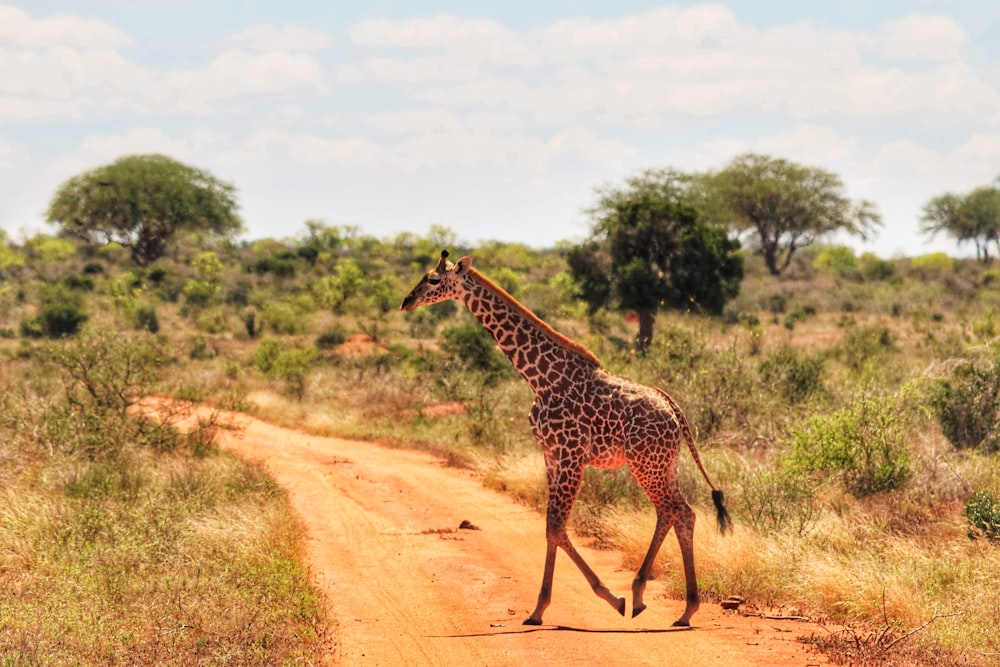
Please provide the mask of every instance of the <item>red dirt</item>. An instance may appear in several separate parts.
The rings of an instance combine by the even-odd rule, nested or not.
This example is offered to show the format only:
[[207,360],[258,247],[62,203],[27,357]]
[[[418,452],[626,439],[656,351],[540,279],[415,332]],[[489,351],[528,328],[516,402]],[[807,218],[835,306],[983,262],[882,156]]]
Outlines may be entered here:
[[[670,627],[683,609],[683,601],[664,598],[662,584],[651,580],[647,590],[648,609],[638,619],[624,619],[591,592],[582,576],[562,553],[557,560],[552,606],[546,611],[544,627],[522,626],[536,599],[544,557],[544,518],[537,513],[484,486],[473,473],[452,468],[424,453],[386,448],[373,443],[312,436],[238,414],[234,421],[243,431],[223,431],[221,445],[245,458],[262,462],[287,492],[307,528],[306,559],[315,584],[326,596],[336,644],[326,659],[327,664],[396,666],[423,665],[445,666],[550,664],[583,665],[786,666],[826,665],[828,661],[796,638],[827,635],[819,626],[803,622],[746,617],[705,601],[688,629]],[[614,592],[627,597],[633,572],[622,570],[618,553],[581,548],[581,552]],[[471,522],[479,530],[458,528],[463,521]]]

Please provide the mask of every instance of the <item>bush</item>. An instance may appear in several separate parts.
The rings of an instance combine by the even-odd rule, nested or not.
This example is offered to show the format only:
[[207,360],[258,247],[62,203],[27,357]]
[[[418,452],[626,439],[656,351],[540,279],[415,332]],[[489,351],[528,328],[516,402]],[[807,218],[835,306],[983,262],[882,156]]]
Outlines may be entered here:
[[303,398],[305,390],[305,383],[307,375],[317,354],[316,347],[295,347],[288,349],[284,349],[279,341],[272,339],[264,339],[258,346],[255,358],[255,364],[258,370],[267,377],[282,380],[290,392],[299,399]]
[[195,335],[191,340],[189,351],[189,358],[196,360],[206,360],[216,357],[214,350],[209,346],[208,341],[205,336],[199,335]]
[[858,272],[859,264],[857,259],[852,249],[846,246],[830,246],[821,250],[813,262],[813,268],[828,271],[842,277],[849,276]]
[[200,309],[208,306],[213,302],[219,290],[218,284],[211,282],[195,280],[191,280],[186,283],[183,288],[183,293],[185,297],[184,306],[186,314],[191,309]]
[[301,333],[304,328],[304,317],[290,304],[283,302],[271,302],[264,306],[261,317],[264,326],[269,327],[274,333],[291,335]]
[[997,416],[1000,393],[1000,362],[995,357],[987,359],[967,359],[956,364],[947,376],[936,379],[931,385],[929,391],[929,404],[946,438],[958,449],[968,449],[975,448],[990,452],[1000,451],[1000,431]]
[[70,300],[46,304],[39,315],[32,320],[21,320],[21,333],[22,337],[38,338],[44,336],[50,338],[60,338],[76,335],[88,318],[77,302]]
[[347,331],[341,326],[337,325],[326,330],[317,337],[316,346],[319,349],[326,350],[335,348],[344,343],[347,337]]
[[158,317],[154,306],[137,306],[134,316],[136,329],[145,330],[155,334],[159,332],[160,328]]
[[478,324],[468,324],[462,326],[450,328],[443,331],[441,347],[448,355],[459,360],[468,369],[498,376],[506,371],[509,367],[508,361],[497,349],[496,344],[489,332]]
[[823,359],[817,356],[804,356],[785,346],[764,360],[760,366],[761,379],[768,387],[792,403],[798,403],[807,399],[822,388]]
[[47,443],[50,449],[73,454],[82,454],[93,460],[108,460],[116,458],[132,444],[158,449],[175,449],[182,440],[177,431],[168,423],[155,422],[129,413],[128,409],[135,398],[154,393],[158,382],[158,370],[167,360],[161,341],[149,335],[124,333],[107,329],[87,329],[77,338],[53,344],[48,350],[48,357],[60,372],[63,387],[43,406],[44,416],[39,420],[42,425],[38,438],[40,443]]
[[905,421],[895,399],[864,394],[849,406],[831,415],[812,417],[805,429],[794,434],[792,447],[785,461],[791,471],[839,477],[847,490],[857,497],[902,488],[912,475]]
[[278,340],[271,338],[267,338],[260,341],[255,354],[255,366],[262,374],[267,375],[271,373],[274,367],[276,359],[281,352],[281,345]]
[[881,325],[866,325],[850,329],[845,336],[841,348],[841,355],[845,363],[854,370],[861,370],[868,361],[884,352],[893,350],[892,336],[888,329]]
[[802,535],[817,515],[817,509],[813,501],[814,488],[802,477],[776,467],[746,474],[741,481],[741,493],[738,497],[737,504],[741,517],[761,533],[765,534],[790,530],[797,535]]
[[68,290],[93,291],[95,284],[92,278],[85,275],[81,276],[71,275],[63,279],[63,284]]
[[895,266],[891,261],[884,260],[869,252],[862,254],[860,261],[860,269],[865,279],[871,281],[885,281],[891,279],[895,274]]
[[968,536],[972,539],[982,536],[991,542],[1000,541],[1000,501],[984,491],[979,491],[965,504],[965,514],[969,524]]
[[910,263],[910,269],[919,278],[926,279],[939,278],[954,271],[955,269],[955,260],[943,252],[936,252],[919,256],[912,259]]

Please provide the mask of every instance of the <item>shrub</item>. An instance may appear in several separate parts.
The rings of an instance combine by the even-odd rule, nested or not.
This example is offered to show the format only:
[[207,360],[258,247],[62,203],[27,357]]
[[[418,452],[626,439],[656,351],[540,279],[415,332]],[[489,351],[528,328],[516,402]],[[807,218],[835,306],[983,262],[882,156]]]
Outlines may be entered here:
[[746,474],[742,479],[737,504],[741,517],[761,533],[779,532],[787,529],[801,536],[817,515],[817,509],[813,501],[814,488],[805,478],[777,467]]
[[72,454],[82,454],[93,460],[108,460],[116,458],[131,444],[161,449],[175,449],[182,439],[170,423],[153,421],[129,413],[128,409],[135,398],[154,393],[158,382],[158,369],[165,363],[166,357],[161,341],[149,335],[125,333],[108,329],[87,329],[76,338],[53,344],[48,350],[48,357],[60,372],[63,387],[43,407],[39,442],[48,444],[49,448]]
[[846,246],[831,246],[821,250],[813,262],[813,266],[815,269],[828,271],[842,277],[857,273],[859,266],[858,261],[852,249]]
[[247,336],[251,339],[255,339],[259,337],[262,332],[262,324],[258,318],[256,312],[253,308],[249,308],[241,314],[241,316]]
[[341,326],[337,325],[326,330],[317,337],[316,343],[316,347],[323,350],[332,349],[337,347],[345,342],[347,337],[347,331]]
[[441,345],[442,350],[450,356],[459,360],[468,369],[492,375],[499,375],[506,371],[509,367],[507,360],[496,348],[496,344],[489,332],[478,324],[468,324],[447,329],[442,332],[443,341]]
[[1000,364],[995,357],[987,359],[966,359],[954,365],[949,374],[933,381],[929,389],[929,404],[946,438],[958,449],[978,448],[988,452],[1000,451],[1000,432],[997,416],[1000,393]]
[[925,279],[935,278],[939,278],[946,274],[951,273],[955,268],[955,260],[943,252],[936,252],[919,256],[912,259],[910,263],[910,269],[917,277]]
[[965,514],[969,524],[968,536],[972,539],[982,536],[991,542],[1000,541],[1000,501],[984,491],[979,491],[965,504]]
[[214,350],[209,346],[208,341],[205,336],[199,335],[195,335],[191,340],[189,351],[189,358],[197,360],[205,360],[213,358],[215,354]]
[[256,369],[265,375],[270,374],[275,364],[276,359],[281,352],[281,345],[278,340],[271,338],[264,338],[258,345],[255,355],[255,365]]
[[263,322],[262,326],[268,326],[274,333],[291,335],[301,333],[304,328],[304,316],[290,304],[283,302],[271,302],[264,306],[261,316]]
[[860,260],[860,267],[862,274],[866,280],[873,281],[885,281],[891,279],[895,274],[895,266],[892,262],[882,259],[870,252],[862,253]]
[[774,391],[793,403],[798,403],[807,399],[822,388],[823,359],[817,356],[804,356],[785,346],[768,357],[760,365],[760,375],[763,382]]
[[845,336],[841,348],[841,355],[845,363],[854,370],[861,370],[867,361],[882,353],[893,349],[893,345],[891,333],[884,325],[866,325],[850,329]]
[[134,316],[136,329],[145,330],[155,334],[159,332],[160,328],[159,322],[155,307],[151,305],[141,305],[136,308]]
[[205,310],[196,316],[196,324],[199,329],[209,334],[217,335],[222,333],[227,330],[228,324],[225,311],[222,307],[217,306]]
[[93,291],[95,284],[92,278],[86,275],[79,276],[71,275],[64,278],[63,284],[68,290]]
[[50,338],[59,338],[76,335],[88,318],[76,301],[66,300],[48,304],[44,306],[39,316],[31,320],[21,320],[21,333],[22,337],[38,338],[44,336]]
[[894,399],[863,394],[847,407],[831,415],[812,417],[805,429],[794,434],[792,447],[785,461],[791,471],[839,477],[847,490],[857,497],[902,488],[912,475],[905,420]]
[[183,288],[183,293],[185,297],[184,305],[187,312],[190,308],[198,309],[203,308],[211,304],[215,298],[220,286],[213,282],[191,280],[186,283]]

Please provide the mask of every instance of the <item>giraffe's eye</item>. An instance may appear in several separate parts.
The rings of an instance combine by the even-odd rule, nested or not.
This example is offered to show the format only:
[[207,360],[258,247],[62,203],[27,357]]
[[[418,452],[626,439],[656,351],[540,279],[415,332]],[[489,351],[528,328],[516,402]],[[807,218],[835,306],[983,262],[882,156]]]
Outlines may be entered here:
[[438,274],[432,274],[427,277],[428,282],[432,285],[436,285],[440,283],[441,278]]

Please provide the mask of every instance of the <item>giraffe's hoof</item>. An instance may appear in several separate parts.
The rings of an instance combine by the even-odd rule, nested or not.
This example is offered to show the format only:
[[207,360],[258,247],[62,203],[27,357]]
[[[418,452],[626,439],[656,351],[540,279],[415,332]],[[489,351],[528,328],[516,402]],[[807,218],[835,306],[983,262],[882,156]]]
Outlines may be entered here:
[[690,627],[690,622],[687,620],[681,619],[679,619],[673,623],[672,626],[677,627]]
[[626,608],[626,600],[623,598],[618,598],[615,606],[619,614],[624,617]]
[[641,604],[634,607],[632,613],[632,617],[634,618],[644,611],[646,608],[646,604]]
[[535,626],[539,626],[543,623],[541,619],[535,619],[530,617],[523,621],[523,625]]

